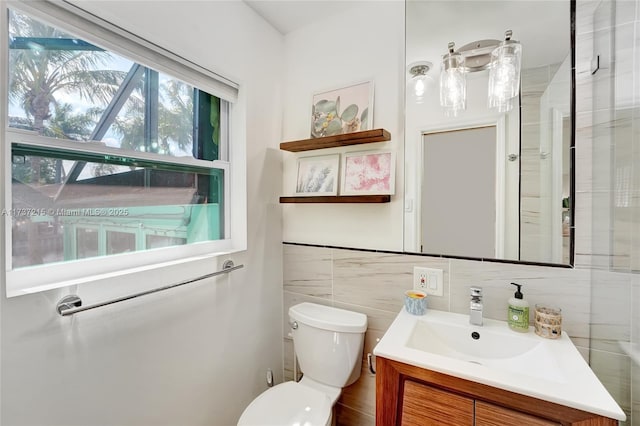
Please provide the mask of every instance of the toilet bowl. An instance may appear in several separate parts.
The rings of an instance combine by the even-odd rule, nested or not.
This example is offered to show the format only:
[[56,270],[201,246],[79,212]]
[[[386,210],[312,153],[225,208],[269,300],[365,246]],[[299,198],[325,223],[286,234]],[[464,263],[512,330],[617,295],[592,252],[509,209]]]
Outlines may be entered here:
[[300,383],[289,381],[273,387],[262,393],[246,408],[239,421],[237,426],[283,426],[287,425],[330,426],[332,418],[331,414],[333,403],[327,394]]
[[332,409],[344,386],[350,385],[358,379],[362,357],[364,337],[367,325],[366,315],[341,309],[306,302],[290,307],[289,316],[295,352],[304,376],[300,382],[285,382],[267,390],[254,399],[244,411],[238,422],[238,426],[330,426],[332,421]]

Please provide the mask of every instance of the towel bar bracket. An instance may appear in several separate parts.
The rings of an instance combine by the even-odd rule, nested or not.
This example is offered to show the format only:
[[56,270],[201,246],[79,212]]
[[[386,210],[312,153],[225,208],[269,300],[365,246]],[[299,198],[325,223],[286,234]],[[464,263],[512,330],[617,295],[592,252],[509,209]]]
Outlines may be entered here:
[[63,315],[63,312],[69,309],[77,308],[82,306],[82,301],[80,297],[76,295],[68,295],[61,299],[58,303],[56,307],[58,314]]

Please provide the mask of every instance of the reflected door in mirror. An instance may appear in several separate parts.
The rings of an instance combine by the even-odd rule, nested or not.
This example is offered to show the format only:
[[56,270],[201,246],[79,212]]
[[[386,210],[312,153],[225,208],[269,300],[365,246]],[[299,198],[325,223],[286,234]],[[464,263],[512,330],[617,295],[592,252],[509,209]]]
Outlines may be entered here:
[[[517,258],[517,252],[506,255],[505,251],[517,246],[518,233],[505,232],[504,216],[507,208],[505,203],[511,203],[510,210],[517,211],[517,193],[508,197],[497,166],[500,140],[497,136],[497,129],[496,125],[424,134],[423,139],[423,175],[421,203],[421,252],[426,253],[451,255],[480,258]],[[511,178],[518,180],[517,174]]]

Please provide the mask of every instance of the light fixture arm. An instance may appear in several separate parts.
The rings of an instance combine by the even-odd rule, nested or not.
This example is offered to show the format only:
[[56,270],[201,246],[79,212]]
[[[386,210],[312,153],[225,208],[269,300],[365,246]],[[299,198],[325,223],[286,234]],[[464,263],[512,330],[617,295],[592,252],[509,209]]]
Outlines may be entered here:
[[457,69],[463,66],[463,59],[460,53],[455,51],[455,42],[448,42],[448,53],[443,56],[443,60],[442,65],[445,71],[451,69]]

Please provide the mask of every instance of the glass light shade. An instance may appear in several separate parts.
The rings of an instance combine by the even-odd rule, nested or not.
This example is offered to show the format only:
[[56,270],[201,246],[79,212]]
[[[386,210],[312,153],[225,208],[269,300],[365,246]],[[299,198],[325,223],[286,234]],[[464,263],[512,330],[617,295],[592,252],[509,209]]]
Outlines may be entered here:
[[425,75],[416,75],[410,79],[409,84],[409,95],[414,103],[420,104],[424,103],[427,93],[429,92],[432,85],[433,81],[429,76]]
[[488,106],[492,109],[496,109],[500,112],[505,112],[510,110],[513,106],[512,99],[519,94],[520,84],[521,59],[522,49],[520,43],[510,40],[506,40],[493,50],[491,54],[491,64],[488,88]]
[[413,103],[420,104],[425,103],[426,95],[431,91],[431,87],[433,84],[433,79],[427,74],[433,65],[429,62],[423,61],[425,62],[417,62],[410,65],[409,73],[410,77],[407,83],[408,97]]
[[459,54],[451,52],[444,56],[441,69],[440,78],[440,104],[444,108],[446,116],[456,116],[458,112],[466,109],[466,75],[464,69],[464,58]]

